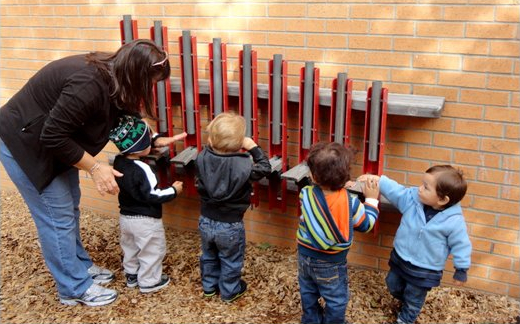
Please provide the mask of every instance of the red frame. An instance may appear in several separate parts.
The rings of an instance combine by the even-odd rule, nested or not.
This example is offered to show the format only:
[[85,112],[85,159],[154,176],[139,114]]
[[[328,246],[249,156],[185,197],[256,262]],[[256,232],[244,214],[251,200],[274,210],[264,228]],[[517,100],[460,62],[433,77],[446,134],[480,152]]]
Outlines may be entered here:
[[[370,87],[367,92],[364,134],[364,145],[363,174],[370,174],[381,175],[383,171],[385,144],[387,112],[388,96],[388,92],[387,88],[382,88],[380,98],[381,112],[380,119],[381,117],[378,148],[378,156],[377,161],[369,161],[369,140],[371,111],[372,87]],[[376,222],[373,232],[375,237],[379,232],[379,221]]]

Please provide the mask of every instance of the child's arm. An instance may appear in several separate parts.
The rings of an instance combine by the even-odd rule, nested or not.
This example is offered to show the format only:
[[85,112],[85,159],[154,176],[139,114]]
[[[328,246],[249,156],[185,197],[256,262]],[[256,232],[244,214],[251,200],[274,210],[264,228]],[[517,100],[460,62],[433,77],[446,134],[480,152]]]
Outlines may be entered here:
[[[466,225],[462,215],[460,215],[460,224],[455,227],[447,237],[448,245],[450,249],[450,252],[453,256],[453,262],[456,270],[453,276],[454,281],[456,285],[461,285],[467,281],[467,271],[469,268],[471,263],[471,259],[472,245],[468,235]],[[457,206],[453,206],[453,208]]]
[[249,137],[245,137],[243,141],[242,147],[250,153],[253,158],[253,162],[254,162],[250,176],[250,180],[257,181],[270,174],[271,172],[271,166],[267,157],[261,148]]
[[183,139],[187,137],[187,133],[183,131],[183,133],[178,134],[171,137],[155,137],[153,140],[153,146],[156,147],[162,147],[167,146],[177,141],[183,140]]

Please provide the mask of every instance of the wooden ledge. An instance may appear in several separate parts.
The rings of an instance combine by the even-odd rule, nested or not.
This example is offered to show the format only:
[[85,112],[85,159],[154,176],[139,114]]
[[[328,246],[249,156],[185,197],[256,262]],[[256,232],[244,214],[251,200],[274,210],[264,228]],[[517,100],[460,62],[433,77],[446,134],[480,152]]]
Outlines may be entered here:
[[[388,98],[388,114],[428,118],[440,118],[444,107],[445,97],[417,95],[397,94],[389,93]],[[354,110],[365,111],[366,105],[366,91],[353,91],[353,103],[352,107]],[[331,106],[331,90],[327,88],[320,88],[319,93],[319,105],[324,106]],[[295,86],[288,86],[288,102],[299,102],[299,87]],[[239,83],[235,81],[228,81],[228,95],[238,97],[239,95]],[[257,90],[258,98],[263,99],[268,99],[268,84],[258,84]],[[171,77],[171,92],[180,93],[181,89],[181,79],[178,77]],[[204,94],[209,95],[209,80],[205,79],[199,79],[199,94]]]

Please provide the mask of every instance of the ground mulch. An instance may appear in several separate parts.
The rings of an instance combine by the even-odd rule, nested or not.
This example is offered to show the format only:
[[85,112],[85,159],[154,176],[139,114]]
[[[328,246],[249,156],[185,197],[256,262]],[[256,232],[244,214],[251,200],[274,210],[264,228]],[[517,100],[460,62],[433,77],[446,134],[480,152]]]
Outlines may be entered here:
[[[121,293],[117,301],[105,307],[64,306],[59,303],[54,283],[42,259],[34,224],[23,201],[18,193],[2,191],[1,196],[1,241],[0,250],[1,282],[1,323],[199,323],[299,323],[301,313],[297,279],[296,250],[261,244],[248,243],[243,277],[250,287],[244,296],[232,304],[223,303],[218,297],[202,298],[198,260],[200,253],[198,233],[167,229],[168,252],[164,264],[164,271],[174,279],[167,288],[152,294],[140,294],[138,290],[125,287],[121,263],[121,251],[118,244],[119,231],[117,219],[82,208],[81,229],[84,243],[95,263],[115,271],[117,279],[108,286],[117,290]],[[520,313],[520,303],[512,298],[461,288],[441,287],[432,289],[417,323],[517,323],[517,317]],[[397,304],[386,291],[384,281],[385,272],[349,267],[351,298],[347,314],[348,320],[353,323],[389,323],[395,321]]]

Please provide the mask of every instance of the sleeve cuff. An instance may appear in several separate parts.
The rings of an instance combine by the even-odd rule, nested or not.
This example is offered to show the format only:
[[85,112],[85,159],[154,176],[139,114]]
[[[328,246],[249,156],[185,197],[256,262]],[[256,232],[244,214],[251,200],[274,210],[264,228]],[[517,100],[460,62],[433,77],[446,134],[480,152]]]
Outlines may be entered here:
[[367,203],[375,207],[376,208],[378,208],[379,200],[374,198],[365,198],[365,203]]
[[454,272],[453,279],[454,279],[461,282],[466,282],[467,280],[467,270],[469,269],[456,269],[455,274]]

